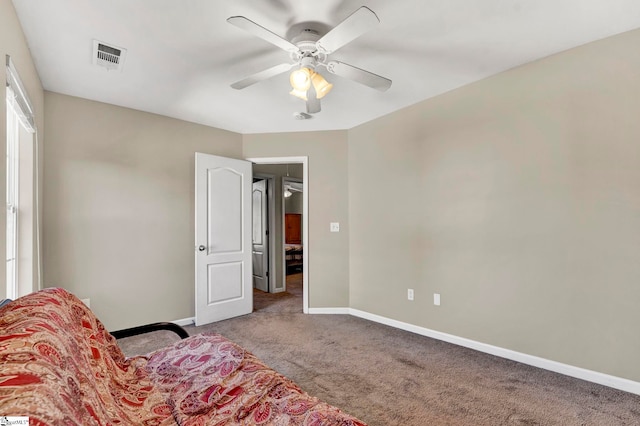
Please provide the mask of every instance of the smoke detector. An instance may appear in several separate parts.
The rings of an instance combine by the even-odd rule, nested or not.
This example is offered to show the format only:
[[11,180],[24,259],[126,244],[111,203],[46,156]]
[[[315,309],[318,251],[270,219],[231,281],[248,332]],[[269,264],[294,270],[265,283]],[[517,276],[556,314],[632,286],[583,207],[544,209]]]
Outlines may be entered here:
[[122,71],[122,69],[127,50],[123,48],[101,42],[97,40],[93,40],[93,64],[104,68],[108,70],[115,70]]

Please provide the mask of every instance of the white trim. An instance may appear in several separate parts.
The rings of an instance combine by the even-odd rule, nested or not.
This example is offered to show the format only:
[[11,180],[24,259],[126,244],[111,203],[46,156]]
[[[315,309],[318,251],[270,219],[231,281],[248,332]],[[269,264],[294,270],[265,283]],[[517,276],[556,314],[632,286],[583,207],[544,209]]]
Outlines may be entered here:
[[178,325],[182,326],[186,326],[195,324],[195,317],[189,317],[191,318],[187,318],[171,321],[171,322]]
[[[9,54],[5,56],[6,72],[6,95],[7,106],[14,111],[19,121],[30,134],[34,134],[33,141],[33,165],[35,172],[33,187],[33,215],[35,222],[35,235],[30,239],[35,242],[37,274],[37,278],[31,280],[30,291],[37,291],[42,289],[42,259],[40,211],[40,177],[39,142],[34,109],[32,105],[27,92]],[[17,288],[17,275],[15,281]],[[18,292],[13,295],[18,297]],[[7,295],[11,294],[7,291]]]
[[303,244],[304,248],[303,253],[303,313],[309,313],[309,255],[310,249],[308,220],[309,188],[308,161],[308,156],[300,156],[298,157],[273,157],[251,158],[246,158],[246,160],[256,164],[282,164],[301,163],[303,166],[303,221]]
[[349,312],[351,315],[414,333],[479,351],[518,362],[569,376],[635,394],[640,395],[640,382],[630,380],[578,367],[518,352],[433,330],[392,319],[351,308]]
[[13,94],[11,102],[15,109],[20,122],[29,133],[34,133],[36,130],[34,109],[32,105],[26,90],[14,65],[10,55],[6,55],[6,82],[7,94]]
[[39,142],[37,126],[35,127],[34,142],[34,158],[35,176],[34,187],[35,197],[34,206],[35,210],[36,242],[37,252],[36,256],[37,264],[37,288],[34,290],[38,291],[43,289],[42,280],[42,258],[41,235],[40,201],[40,185],[39,183],[40,177]]
[[[283,280],[282,287],[283,292],[286,292],[287,287],[286,283],[287,279],[286,254],[285,246],[286,244],[286,225],[285,221],[286,213],[286,202],[284,194],[284,183],[285,177],[281,175],[280,183],[280,187],[281,195],[279,199],[280,205],[280,214],[278,218],[280,224],[282,243],[278,248],[280,252],[281,256],[281,264],[282,276]],[[287,172],[288,170],[288,164],[287,166]],[[304,256],[304,250],[303,253]],[[304,257],[303,260],[304,263]]]
[[349,308],[309,308],[309,314],[351,314],[351,309]]

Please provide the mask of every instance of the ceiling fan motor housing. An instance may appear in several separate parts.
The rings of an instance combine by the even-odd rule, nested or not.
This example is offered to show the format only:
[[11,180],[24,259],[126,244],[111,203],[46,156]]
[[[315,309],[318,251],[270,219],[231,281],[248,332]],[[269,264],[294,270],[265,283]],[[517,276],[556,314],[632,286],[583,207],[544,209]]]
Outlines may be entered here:
[[326,59],[326,55],[318,50],[316,42],[320,39],[320,33],[316,30],[307,28],[302,30],[302,31],[290,41],[298,47],[298,51],[292,53],[292,60],[299,63],[301,67],[306,67],[314,70],[319,63],[323,63]]
[[307,28],[301,31],[298,35],[292,38],[291,43],[297,46],[300,50],[305,51],[311,52],[316,50],[316,43],[320,38],[319,32],[313,29]]

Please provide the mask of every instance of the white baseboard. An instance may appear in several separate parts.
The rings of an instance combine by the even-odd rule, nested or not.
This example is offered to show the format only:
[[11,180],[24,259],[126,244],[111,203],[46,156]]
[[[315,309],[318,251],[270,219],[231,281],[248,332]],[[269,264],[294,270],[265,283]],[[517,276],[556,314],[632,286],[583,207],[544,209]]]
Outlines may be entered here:
[[191,325],[195,323],[195,317],[190,317],[192,318],[187,318],[171,321],[171,322],[181,326],[186,326]]
[[349,308],[309,308],[309,314],[351,314],[351,309]]
[[[433,330],[362,311],[349,308],[348,311],[351,315],[400,329],[472,349],[525,364],[584,380],[635,394],[640,395],[640,383],[630,380],[581,368],[495,346]],[[322,313],[330,313],[331,308],[315,308]],[[342,314],[345,308],[338,308]]]

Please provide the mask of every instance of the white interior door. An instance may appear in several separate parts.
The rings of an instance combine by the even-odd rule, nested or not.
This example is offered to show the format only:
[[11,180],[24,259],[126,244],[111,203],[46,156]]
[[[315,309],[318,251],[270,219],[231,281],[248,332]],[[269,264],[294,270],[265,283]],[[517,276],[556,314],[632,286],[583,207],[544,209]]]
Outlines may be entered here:
[[200,325],[251,313],[253,308],[252,279],[251,215],[252,167],[251,162],[204,154],[196,152],[195,169],[196,253],[195,325]]
[[252,209],[253,225],[252,230],[253,238],[252,242],[253,248],[252,264],[253,272],[253,284],[255,288],[265,292],[269,292],[268,264],[268,210],[267,181],[263,179],[253,183],[252,200]]

